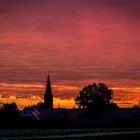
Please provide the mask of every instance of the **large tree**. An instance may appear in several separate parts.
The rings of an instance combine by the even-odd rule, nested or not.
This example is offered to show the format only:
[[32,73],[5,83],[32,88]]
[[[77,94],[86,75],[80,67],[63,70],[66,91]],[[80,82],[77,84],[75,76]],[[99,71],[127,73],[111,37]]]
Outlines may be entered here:
[[80,91],[78,96],[76,97],[75,101],[79,108],[101,108],[109,106],[114,106],[116,105],[112,103],[113,92],[107,85],[103,83],[99,83],[99,84],[98,84],[95,83],[91,84],[85,87]]
[[2,110],[2,115],[5,119],[8,118],[8,119],[11,118],[9,119],[16,118],[19,116],[19,111],[17,106],[16,103],[12,102],[14,103],[10,103],[4,104],[2,106],[1,112]]

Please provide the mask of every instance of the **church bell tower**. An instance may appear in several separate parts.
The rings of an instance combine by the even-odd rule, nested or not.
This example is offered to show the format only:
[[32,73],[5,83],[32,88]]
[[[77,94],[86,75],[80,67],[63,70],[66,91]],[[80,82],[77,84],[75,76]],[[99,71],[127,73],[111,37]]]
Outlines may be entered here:
[[50,77],[48,73],[48,78],[46,83],[46,87],[44,97],[44,104],[47,109],[53,109],[53,96],[51,86]]

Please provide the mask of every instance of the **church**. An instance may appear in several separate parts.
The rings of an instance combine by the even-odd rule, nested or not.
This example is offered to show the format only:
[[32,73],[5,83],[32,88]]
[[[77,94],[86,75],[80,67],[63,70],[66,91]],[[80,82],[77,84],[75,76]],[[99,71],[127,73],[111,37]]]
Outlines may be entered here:
[[51,86],[50,77],[48,73],[48,77],[45,90],[44,99],[44,104],[46,109],[53,109],[53,95]]
[[48,120],[53,119],[57,120],[62,119],[75,119],[79,117],[83,112],[83,110],[81,109],[74,109],[58,108],[54,108],[53,105],[53,91],[51,86],[51,82],[49,74],[48,73],[48,78],[46,84],[44,96],[44,108],[40,109],[39,108],[36,112],[38,111],[39,113],[37,114],[40,114],[40,118],[43,119]]
[[46,83],[45,91],[44,96],[44,100],[43,107],[39,107],[29,108],[28,107],[24,108],[21,112],[21,117],[26,119],[27,118],[33,118],[39,120],[58,120],[69,119],[71,120],[76,119],[82,115],[84,111],[81,109],[74,109],[58,108],[54,108],[53,105],[53,93],[51,85],[51,82],[49,74],[48,73],[48,77]]

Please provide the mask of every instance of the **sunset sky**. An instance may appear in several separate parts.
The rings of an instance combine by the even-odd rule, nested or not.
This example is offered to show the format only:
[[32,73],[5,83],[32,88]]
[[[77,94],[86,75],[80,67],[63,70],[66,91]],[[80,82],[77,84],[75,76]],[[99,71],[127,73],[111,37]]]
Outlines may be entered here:
[[54,97],[54,106],[70,108],[74,107],[74,100],[73,100],[81,88],[93,82],[105,82],[114,92],[114,100],[120,107],[130,107],[139,102],[140,98],[140,0],[1,0],[0,3],[0,102],[16,102],[20,108],[29,105],[35,104],[43,100],[45,85],[48,72],[50,73]]

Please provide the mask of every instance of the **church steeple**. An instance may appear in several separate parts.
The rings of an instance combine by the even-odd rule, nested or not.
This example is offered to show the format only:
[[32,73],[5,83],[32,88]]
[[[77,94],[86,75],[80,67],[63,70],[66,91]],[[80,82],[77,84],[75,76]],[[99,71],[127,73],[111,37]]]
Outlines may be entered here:
[[53,109],[53,96],[51,86],[50,77],[48,73],[48,78],[46,83],[46,87],[44,97],[44,101],[45,107],[49,109]]

